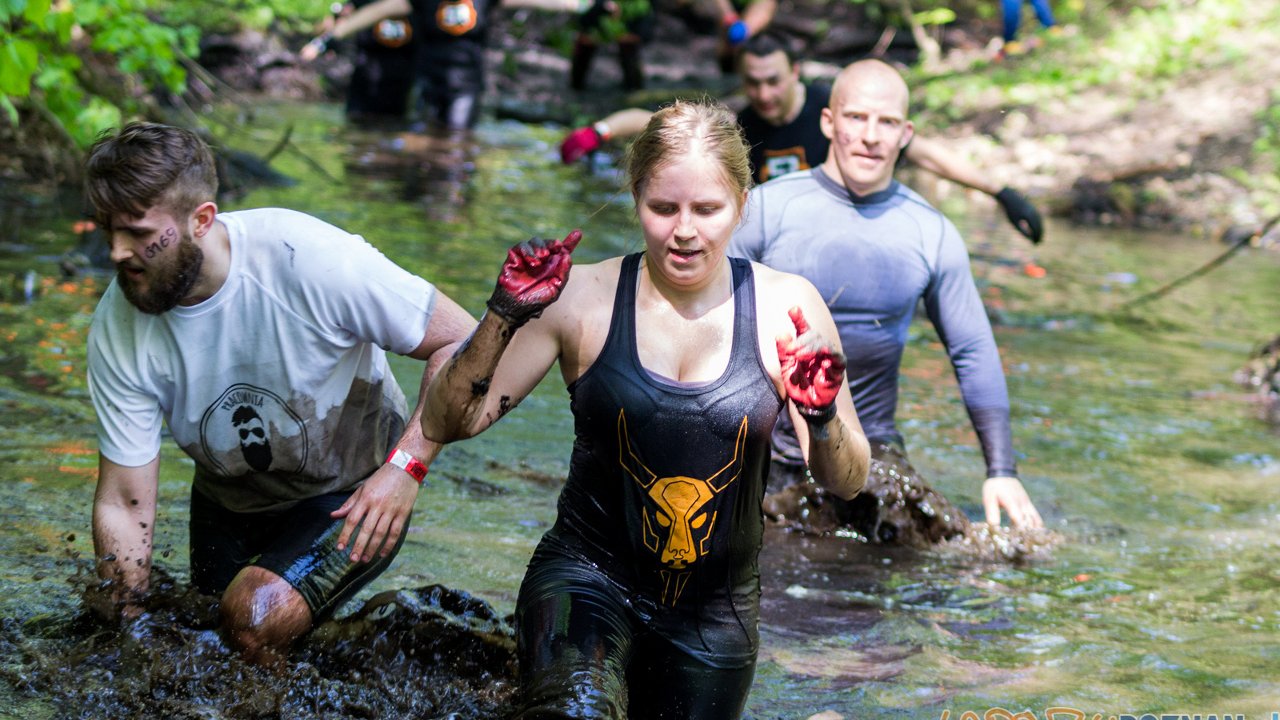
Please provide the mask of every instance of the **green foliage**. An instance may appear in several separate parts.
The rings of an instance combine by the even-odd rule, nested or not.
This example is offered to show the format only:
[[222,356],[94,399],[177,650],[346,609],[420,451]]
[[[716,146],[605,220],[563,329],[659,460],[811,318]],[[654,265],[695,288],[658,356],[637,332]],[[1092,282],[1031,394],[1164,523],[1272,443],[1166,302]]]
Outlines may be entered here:
[[331,0],[223,0],[219,2],[165,2],[163,10],[158,3],[156,9],[161,11],[166,22],[176,26],[189,25],[197,27],[206,32],[228,32],[240,29],[266,30],[271,29],[293,32],[311,32],[315,27],[330,11]]
[[1280,174],[1280,90],[1272,90],[1270,104],[1260,112],[1257,120],[1259,128],[1258,138],[1254,141],[1252,150],[1255,156],[1269,165],[1273,175]]
[[915,13],[916,20],[923,26],[938,25],[943,25],[954,22],[957,17],[955,12],[951,9],[947,7],[938,7]]
[[1235,180],[1250,189],[1251,199],[1265,217],[1280,214],[1280,90],[1272,89],[1269,105],[1258,113],[1256,120],[1258,128],[1258,136],[1252,145],[1253,159],[1257,164],[1257,172],[1251,172],[1241,169],[1232,175]]
[[1242,0],[1208,0],[1190,5],[1180,0],[1148,0],[1142,3],[1124,3],[1085,12],[1084,0],[1069,0],[1053,5],[1059,20],[1078,18],[1077,31],[1066,36],[1044,38],[1044,44],[1023,61],[991,66],[936,82],[924,75],[913,79],[913,87],[922,88],[915,98],[927,112],[937,112],[952,120],[967,117],[975,108],[993,105],[1037,105],[1094,87],[1119,87],[1126,96],[1156,95],[1188,74],[1201,69],[1228,65],[1240,58],[1241,49],[1233,45],[1233,29],[1266,20],[1280,20],[1280,6],[1262,6]]
[[615,41],[628,33],[627,25],[653,12],[650,0],[616,0],[616,5],[618,9],[616,14],[604,14],[600,19],[599,25],[591,31],[592,38],[601,43],[607,43]]
[[308,30],[330,10],[327,0],[230,0],[222,2],[147,0],[59,0],[0,0],[0,121],[15,125],[30,121],[48,123],[78,147],[87,147],[102,131],[140,113],[146,98],[155,91],[183,93],[187,84],[183,58],[197,56],[201,31],[230,30],[238,28]]
[[54,125],[79,146],[85,147],[105,128],[118,124],[122,115],[137,112],[137,99],[111,74],[111,68],[87,67],[83,56],[104,64],[113,59],[118,71],[135,80],[145,89],[165,89],[177,93],[185,88],[186,73],[180,62],[180,53],[195,54],[199,35],[192,27],[170,27],[152,22],[148,15],[151,3],[146,0],[80,0],[52,5],[50,0],[0,0],[0,104],[6,120],[16,125],[26,109]]

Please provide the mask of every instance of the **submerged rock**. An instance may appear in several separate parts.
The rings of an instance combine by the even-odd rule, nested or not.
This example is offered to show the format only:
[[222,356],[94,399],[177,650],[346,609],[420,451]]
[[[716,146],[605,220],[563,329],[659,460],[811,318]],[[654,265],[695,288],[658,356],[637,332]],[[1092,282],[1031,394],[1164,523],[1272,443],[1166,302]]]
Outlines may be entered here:
[[821,535],[836,533],[851,534],[864,542],[926,549],[944,549],[970,555],[979,560],[1019,562],[1044,553],[1056,543],[1056,536],[1046,530],[1027,530],[991,527],[985,523],[971,523],[965,513],[925,482],[900,449],[888,443],[873,443],[871,465],[865,488],[851,500],[843,500],[828,493],[800,469],[788,470],[775,462],[763,506],[766,516],[792,530]]

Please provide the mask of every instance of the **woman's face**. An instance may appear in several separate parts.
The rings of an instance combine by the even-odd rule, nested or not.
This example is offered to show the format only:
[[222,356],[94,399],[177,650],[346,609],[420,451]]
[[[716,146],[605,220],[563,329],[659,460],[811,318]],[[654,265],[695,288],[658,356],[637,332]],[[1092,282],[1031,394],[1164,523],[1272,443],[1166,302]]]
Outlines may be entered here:
[[671,284],[684,287],[695,287],[712,279],[723,258],[732,233],[738,224],[746,192],[738,193],[728,182],[717,161],[705,152],[696,149],[680,156],[675,161],[661,167],[652,175],[637,200],[637,213],[644,235],[650,272],[659,274]]

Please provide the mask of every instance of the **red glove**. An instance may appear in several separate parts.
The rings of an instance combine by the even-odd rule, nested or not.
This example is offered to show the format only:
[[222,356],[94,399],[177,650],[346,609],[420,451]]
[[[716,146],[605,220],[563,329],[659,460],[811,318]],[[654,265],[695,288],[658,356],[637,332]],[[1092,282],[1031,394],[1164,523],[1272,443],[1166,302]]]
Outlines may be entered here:
[[811,423],[826,424],[835,414],[835,400],[844,382],[846,363],[844,355],[830,346],[820,334],[811,330],[799,307],[792,307],[788,313],[796,329],[796,337],[780,336],[776,339],[778,353],[782,368],[782,378],[786,392],[804,418]]
[[576,129],[567,135],[560,146],[561,159],[564,164],[572,164],[582,157],[600,147],[604,140],[600,133],[591,125]]
[[534,318],[557,299],[568,277],[572,265],[571,254],[581,239],[581,230],[573,230],[561,241],[544,239],[536,237],[512,247],[502,268],[494,291],[487,304],[490,310],[517,328]]

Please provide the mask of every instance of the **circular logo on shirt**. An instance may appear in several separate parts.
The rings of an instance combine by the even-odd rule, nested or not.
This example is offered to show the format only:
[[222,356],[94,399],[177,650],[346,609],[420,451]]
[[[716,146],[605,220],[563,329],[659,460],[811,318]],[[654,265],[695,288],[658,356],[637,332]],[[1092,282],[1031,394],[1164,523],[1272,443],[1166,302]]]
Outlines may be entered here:
[[300,472],[307,456],[308,443],[306,429],[301,419],[279,396],[268,390],[242,383],[230,386],[204,413],[200,425],[200,436],[205,455],[221,475],[234,477],[251,473],[272,471],[288,473]]
[[461,36],[475,28],[478,20],[475,6],[471,0],[455,0],[441,3],[436,14],[436,21],[440,29],[452,35]]
[[382,46],[390,48],[398,48],[407,45],[412,37],[412,28],[406,20],[394,19],[384,19],[375,25],[373,32],[374,39]]

